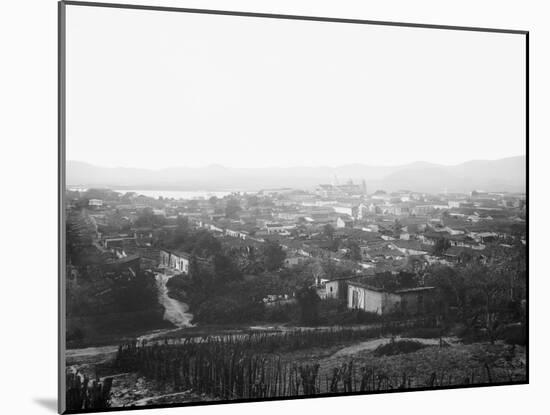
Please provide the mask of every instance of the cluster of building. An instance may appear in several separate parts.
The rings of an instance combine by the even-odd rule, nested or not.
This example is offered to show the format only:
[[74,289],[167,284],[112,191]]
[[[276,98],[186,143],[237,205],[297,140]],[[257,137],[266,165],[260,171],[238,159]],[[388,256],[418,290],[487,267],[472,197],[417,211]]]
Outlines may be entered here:
[[[176,230],[182,217],[193,227],[207,230],[244,255],[270,241],[278,242],[286,252],[285,266],[290,268],[306,262],[327,262],[347,270],[347,277],[335,279],[327,272],[315,282],[320,298],[344,298],[350,308],[357,308],[381,314],[399,309],[408,312],[421,312],[433,288],[423,286],[411,287],[390,291],[368,284],[368,277],[384,273],[395,275],[404,271],[418,273],[429,264],[438,263],[454,266],[465,261],[485,261],[495,245],[507,250],[526,244],[526,203],[524,194],[498,193],[475,191],[468,194],[428,194],[411,191],[387,192],[380,190],[368,195],[365,183],[358,185],[350,181],[343,185],[319,185],[316,190],[268,189],[252,194],[234,194],[221,198],[213,197],[193,200],[153,199],[130,193],[111,197],[108,201],[96,198],[88,200],[87,217],[96,229],[95,239],[98,248],[116,255],[118,262],[129,256],[137,256],[151,267],[161,267],[183,273],[189,271],[189,254],[162,248],[162,240]],[[150,223],[139,222],[145,211],[149,213]],[[75,200],[69,198],[69,209]],[[283,294],[273,293],[274,299]]]

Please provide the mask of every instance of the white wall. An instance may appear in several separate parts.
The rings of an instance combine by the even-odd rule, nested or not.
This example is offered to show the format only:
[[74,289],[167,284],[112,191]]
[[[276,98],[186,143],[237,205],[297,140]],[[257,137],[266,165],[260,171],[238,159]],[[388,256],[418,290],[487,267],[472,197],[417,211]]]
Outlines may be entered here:
[[384,294],[359,287],[352,285],[348,285],[348,308],[354,308],[353,303],[353,297],[354,293],[357,293],[358,302],[357,304],[357,308],[365,311],[375,313],[380,315],[383,313],[384,301]]

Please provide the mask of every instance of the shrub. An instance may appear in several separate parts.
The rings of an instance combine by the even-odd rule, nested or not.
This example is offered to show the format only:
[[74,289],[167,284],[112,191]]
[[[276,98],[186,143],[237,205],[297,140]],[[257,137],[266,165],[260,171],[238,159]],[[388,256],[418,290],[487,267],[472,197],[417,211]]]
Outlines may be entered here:
[[456,323],[449,328],[449,335],[459,337],[461,338],[465,336],[468,332],[468,327],[464,324],[460,323]]
[[219,297],[215,297],[202,303],[198,308],[195,314],[195,320],[204,323],[217,324],[238,323],[251,322],[261,320],[263,316],[263,305],[250,302],[242,302],[232,298]]
[[417,338],[426,338],[424,339],[439,338],[444,332],[439,328],[415,328],[410,330],[409,330],[402,335],[402,337]]
[[67,330],[66,337],[66,341],[69,342],[78,342],[83,340],[85,336],[83,331],[79,328],[78,327],[74,327]]
[[299,321],[299,309],[296,303],[288,304],[265,307],[264,316],[265,321],[269,322],[284,323],[295,321]]
[[411,353],[421,349],[427,347],[427,346],[417,341],[409,340],[400,340],[396,341],[393,337],[390,342],[379,346],[374,350],[374,356],[390,356],[394,355],[401,354]]
[[176,275],[172,277],[166,282],[166,286],[168,289],[183,290],[188,289],[190,285],[190,280],[182,275]]
[[503,340],[508,344],[526,345],[527,336],[526,327],[522,324],[514,324],[505,326],[499,330],[497,334],[497,338]]
[[324,324],[333,325],[363,324],[368,324],[381,322],[382,318],[378,314],[361,310],[345,310],[345,311],[324,316]]

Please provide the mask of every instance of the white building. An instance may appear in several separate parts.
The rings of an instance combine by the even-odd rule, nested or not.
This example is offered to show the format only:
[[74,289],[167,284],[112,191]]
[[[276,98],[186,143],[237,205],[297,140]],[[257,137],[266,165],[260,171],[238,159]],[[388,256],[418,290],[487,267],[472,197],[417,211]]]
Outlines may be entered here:
[[99,199],[91,199],[88,201],[88,205],[91,206],[99,207],[103,206],[103,200]]
[[399,290],[391,292],[368,286],[358,282],[349,281],[348,286],[348,308],[353,309],[358,309],[374,313],[381,315],[399,311],[411,315],[424,313],[434,291],[434,287],[421,287]]
[[168,268],[177,271],[181,273],[188,274],[189,270],[189,255],[186,253],[176,251],[172,251],[164,249],[160,249],[160,268]]
[[353,227],[353,220],[350,218],[342,217],[338,217],[336,223],[336,228],[344,228],[348,227],[349,228]]
[[289,234],[289,230],[295,229],[296,225],[295,224],[287,225],[276,223],[269,223],[265,225],[265,228],[268,234],[278,234],[287,235]]

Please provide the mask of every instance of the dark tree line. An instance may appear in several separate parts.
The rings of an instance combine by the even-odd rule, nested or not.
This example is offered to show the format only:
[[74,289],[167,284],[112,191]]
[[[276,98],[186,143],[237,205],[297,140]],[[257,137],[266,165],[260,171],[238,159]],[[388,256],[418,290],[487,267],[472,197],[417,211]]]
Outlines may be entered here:
[[497,245],[489,247],[491,253],[485,262],[475,261],[470,261],[453,268],[440,265],[433,265],[427,271],[425,277],[425,284],[437,287],[439,296],[439,312],[444,320],[461,322],[471,331],[483,331],[493,342],[497,337],[499,332],[511,323],[525,323],[526,294],[527,275],[526,268],[526,252],[525,247],[518,244],[516,247],[504,248]]

